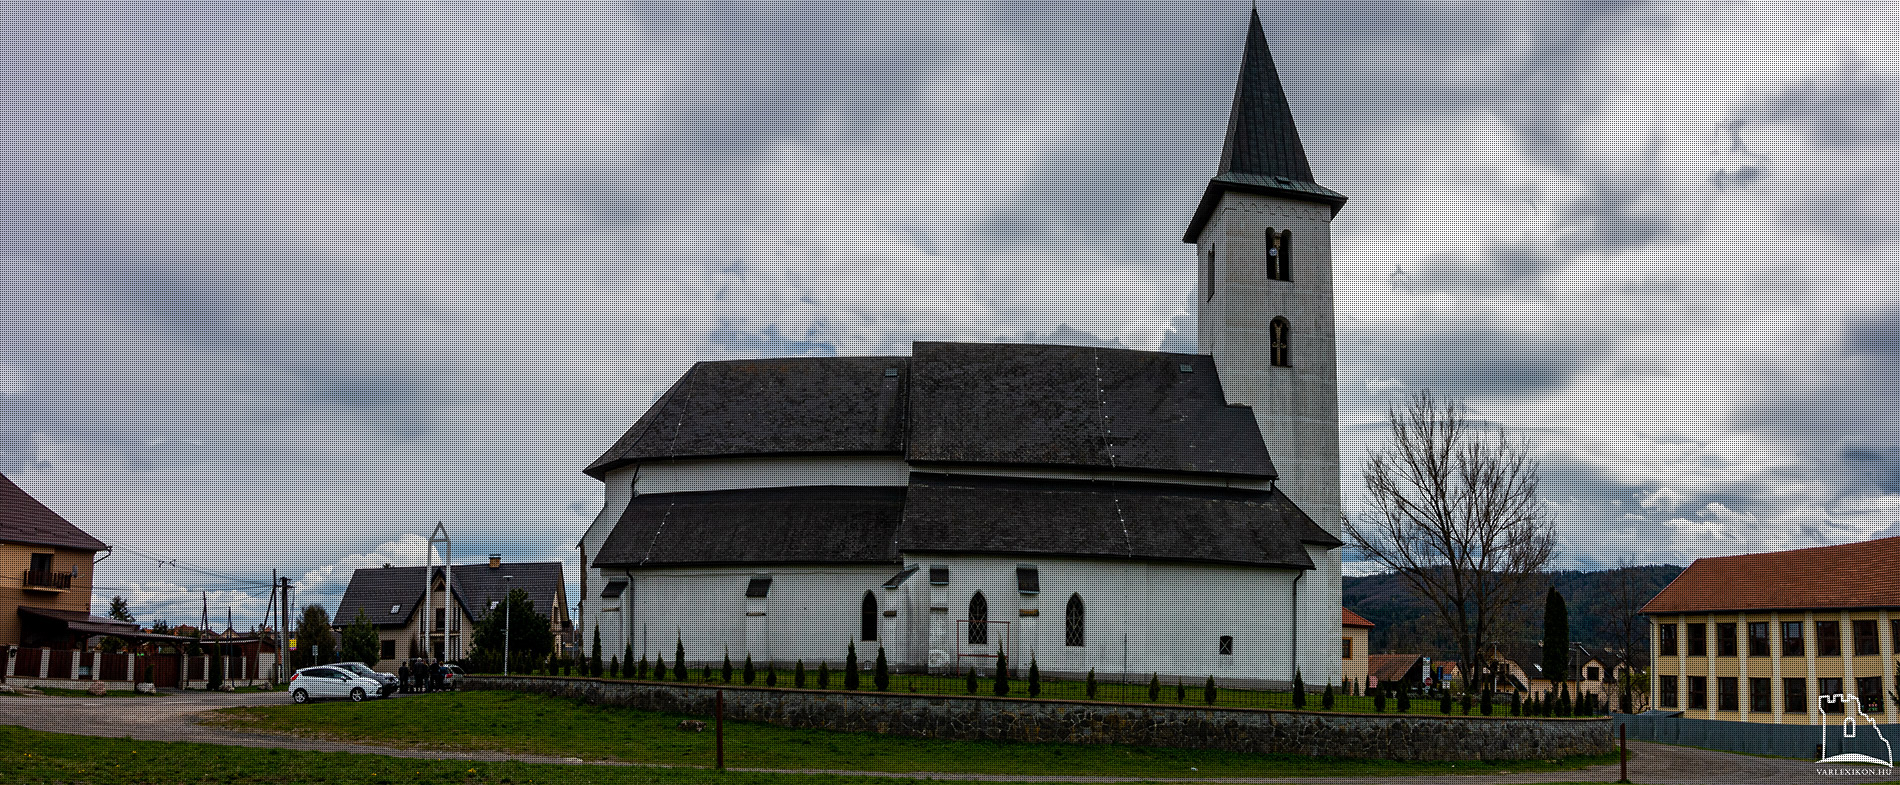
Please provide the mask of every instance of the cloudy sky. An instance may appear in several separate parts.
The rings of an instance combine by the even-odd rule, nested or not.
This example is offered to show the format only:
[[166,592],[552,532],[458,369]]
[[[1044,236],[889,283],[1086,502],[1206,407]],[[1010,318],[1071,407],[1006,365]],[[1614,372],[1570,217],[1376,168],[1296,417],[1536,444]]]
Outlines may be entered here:
[[[420,561],[425,531],[443,520],[466,558],[566,559],[602,494],[581,472],[693,361],[770,355],[903,353],[912,339],[1094,341],[1193,350],[1194,253],[1179,238],[1219,154],[1246,24],[1245,2],[1199,4],[785,5],[0,5],[0,471],[119,551],[101,565],[95,611],[113,594],[130,595],[142,620],[196,621],[201,589],[254,624],[271,568],[300,580],[300,600],[335,603],[352,567]],[[1406,4],[1271,2],[1262,15],[1317,178],[1353,198],[1334,225],[1342,418],[1349,495],[1387,403],[1426,386],[1536,440],[1567,566],[1602,566],[1628,554],[1652,562],[1900,535],[1900,11],[1892,3]]]

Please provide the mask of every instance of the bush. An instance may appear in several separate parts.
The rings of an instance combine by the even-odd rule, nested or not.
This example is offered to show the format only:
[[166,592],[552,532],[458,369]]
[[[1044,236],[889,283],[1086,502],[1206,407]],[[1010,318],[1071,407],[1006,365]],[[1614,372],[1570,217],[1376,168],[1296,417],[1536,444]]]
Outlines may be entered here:
[[1000,697],[1009,695],[1009,676],[1007,656],[999,647],[998,651],[993,693]]
[[685,681],[688,675],[686,670],[683,643],[683,639],[676,634],[676,648],[673,672],[675,681]]
[[[1030,697],[1034,698],[1040,696],[1040,677],[1038,664],[1034,654],[1032,651],[1032,658],[1028,673],[1027,682],[1027,690]],[[880,662],[882,662],[882,649],[880,649]]]
[[742,678],[744,685],[752,685],[756,679],[756,672],[754,663],[752,658],[748,651],[743,664]]
[[801,658],[795,662],[794,677],[794,687],[803,689],[806,685],[806,671]]
[[1335,695],[1333,685],[1328,683],[1322,695],[1322,708],[1326,710],[1332,710],[1335,705]]
[[620,678],[620,662],[617,655],[610,658],[610,673],[613,678]]
[[1521,716],[1522,708],[1522,701],[1520,693],[1513,691],[1511,698],[1511,707],[1510,712],[1511,716]]
[[[573,663],[571,659],[563,659],[561,663],[562,672],[564,676],[571,676]],[[642,665],[642,671],[644,674],[645,665],[643,660]]]
[[817,673],[817,687],[820,689],[830,689],[830,672],[828,667],[828,663],[821,661]]
[[769,669],[766,671],[765,686],[770,687],[776,687],[778,682],[775,669]]
[[1467,691],[1462,693],[1460,700],[1461,700],[1462,713],[1466,715],[1470,715],[1473,704],[1473,698],[1471,693]]
[[1619,708],[1621,713],[1628,714],[1633,713],[1632,696],[1630,691],[1626,688],[1619,696]]
[[1294,709],[1304,709],[1306,703],[1305,686],[1301,672],[1297,668],[1294,677],[1292,698]]
[[1399,713],[1409,713],[1411,709],[1411,703],[1408,691],[1402,687],[1398,690],[1397,697],[1397,704]]
[[1095,669],[1091,668],[1087,675],[1085,684],[1086,694],[1089,699],[1096,699],[1098,691],[1098,684]]
[[1452,710],[1452,705],[1451,696],[1449,690],[1440,690],[1440,703],[1439,710],[1441,714],[1451,714]]
[[[888,691],[890,678],[888,662],[884,647],[879,645],[873,671],[874,686],[877,691]],[[1032,661],[1032,671],[1034,666]]]
[[[1207,705],[1215,705],[1218,695],[1214,679],[1211,675],[1207,677],[1204,687],[1204,700]],[[1330,684],[1329,686],[1329,695],[1330,693]]]
[[1482,715],[1489,716],[1493,714],[1493,694],[1491,690],[1487,689],[1482,695],[1480,707]]
[[1386,694],[1384,690],[1376,690],[1373,695],[1373,701],[1375,712],[1382,713],[1386,711]]
[[730,658],[729,645],[724,650],[722,656],[721,681],[728,684],[732,682],[733,670],[732,663]]
[[966,669],[966,693],[974,696],[978,690],[978,677],[973,667]]
[[1158,672],[1151,672],[1151,680],[1148,690],[1148,697],[1151,702],[1158,702],[1160,698],[1161,685],[1158,678]]
[[858,690],[860,685],[859,662],[855,650],[855,642],[849,642],[843,678],[845,690]]

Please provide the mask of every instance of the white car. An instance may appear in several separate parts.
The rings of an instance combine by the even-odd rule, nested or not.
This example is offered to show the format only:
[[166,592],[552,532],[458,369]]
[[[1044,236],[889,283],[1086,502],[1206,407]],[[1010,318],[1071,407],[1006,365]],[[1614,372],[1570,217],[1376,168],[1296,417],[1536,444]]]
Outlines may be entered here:
[[383,683],[378,679],[360,675],[349,670],[333,666],[317,666],[298,670],[292,674],[288,687],[293,702],[300,704],[316,699],[333,698],[345,698],[358,703],[381,694]]

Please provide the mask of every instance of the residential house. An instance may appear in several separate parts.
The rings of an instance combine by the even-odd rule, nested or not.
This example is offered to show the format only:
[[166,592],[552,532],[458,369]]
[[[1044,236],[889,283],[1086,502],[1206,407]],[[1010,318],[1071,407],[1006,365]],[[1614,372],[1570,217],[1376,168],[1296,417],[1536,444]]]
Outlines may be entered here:
[[1426,659],[1420,654],[1379,654],[1367,656],[1368,666],[1368,686],[1378,688],[1415,690],[1424,686]]
[[438,566],[428,578],[430,618],[428,629],[430,647],[422,648],[425,570],[423,566],[356,569],[331,624],[339,631],[353,623],[359,611],[379,628],[380,647],[378,669],[395,673],[402,661],[419,655],[458,661],[469,654],[475,626],[512,589],[524,589],[534,610],[547,616],[555,636],[572,629],[561,562],[504,563],[499,555],[491,555],[486,564],[456,565],[450,571]]
[[1371,630],[1375,627],[1373,623],[1349,609],[1342,608],[1341,638],[1342,642],[1342,677],[1362,689],[1368,683],[1370,650],[1369,639]]
[[109,619],[95,619],[90,613],[95,556],[110,548],[28,494],[10,479],[0,474],[0,645],[73,650],[82,648],[87,637],[124,626]]

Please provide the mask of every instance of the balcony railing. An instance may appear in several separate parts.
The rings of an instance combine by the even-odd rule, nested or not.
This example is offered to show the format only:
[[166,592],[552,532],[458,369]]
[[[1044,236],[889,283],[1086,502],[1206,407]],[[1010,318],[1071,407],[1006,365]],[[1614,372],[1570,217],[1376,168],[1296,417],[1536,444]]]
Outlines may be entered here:
[[71,588],[73,576],[70,572],[57,572],[49,570],[26,570],[24,576],[24,586],[28,588],[40,588],[66,590]]

